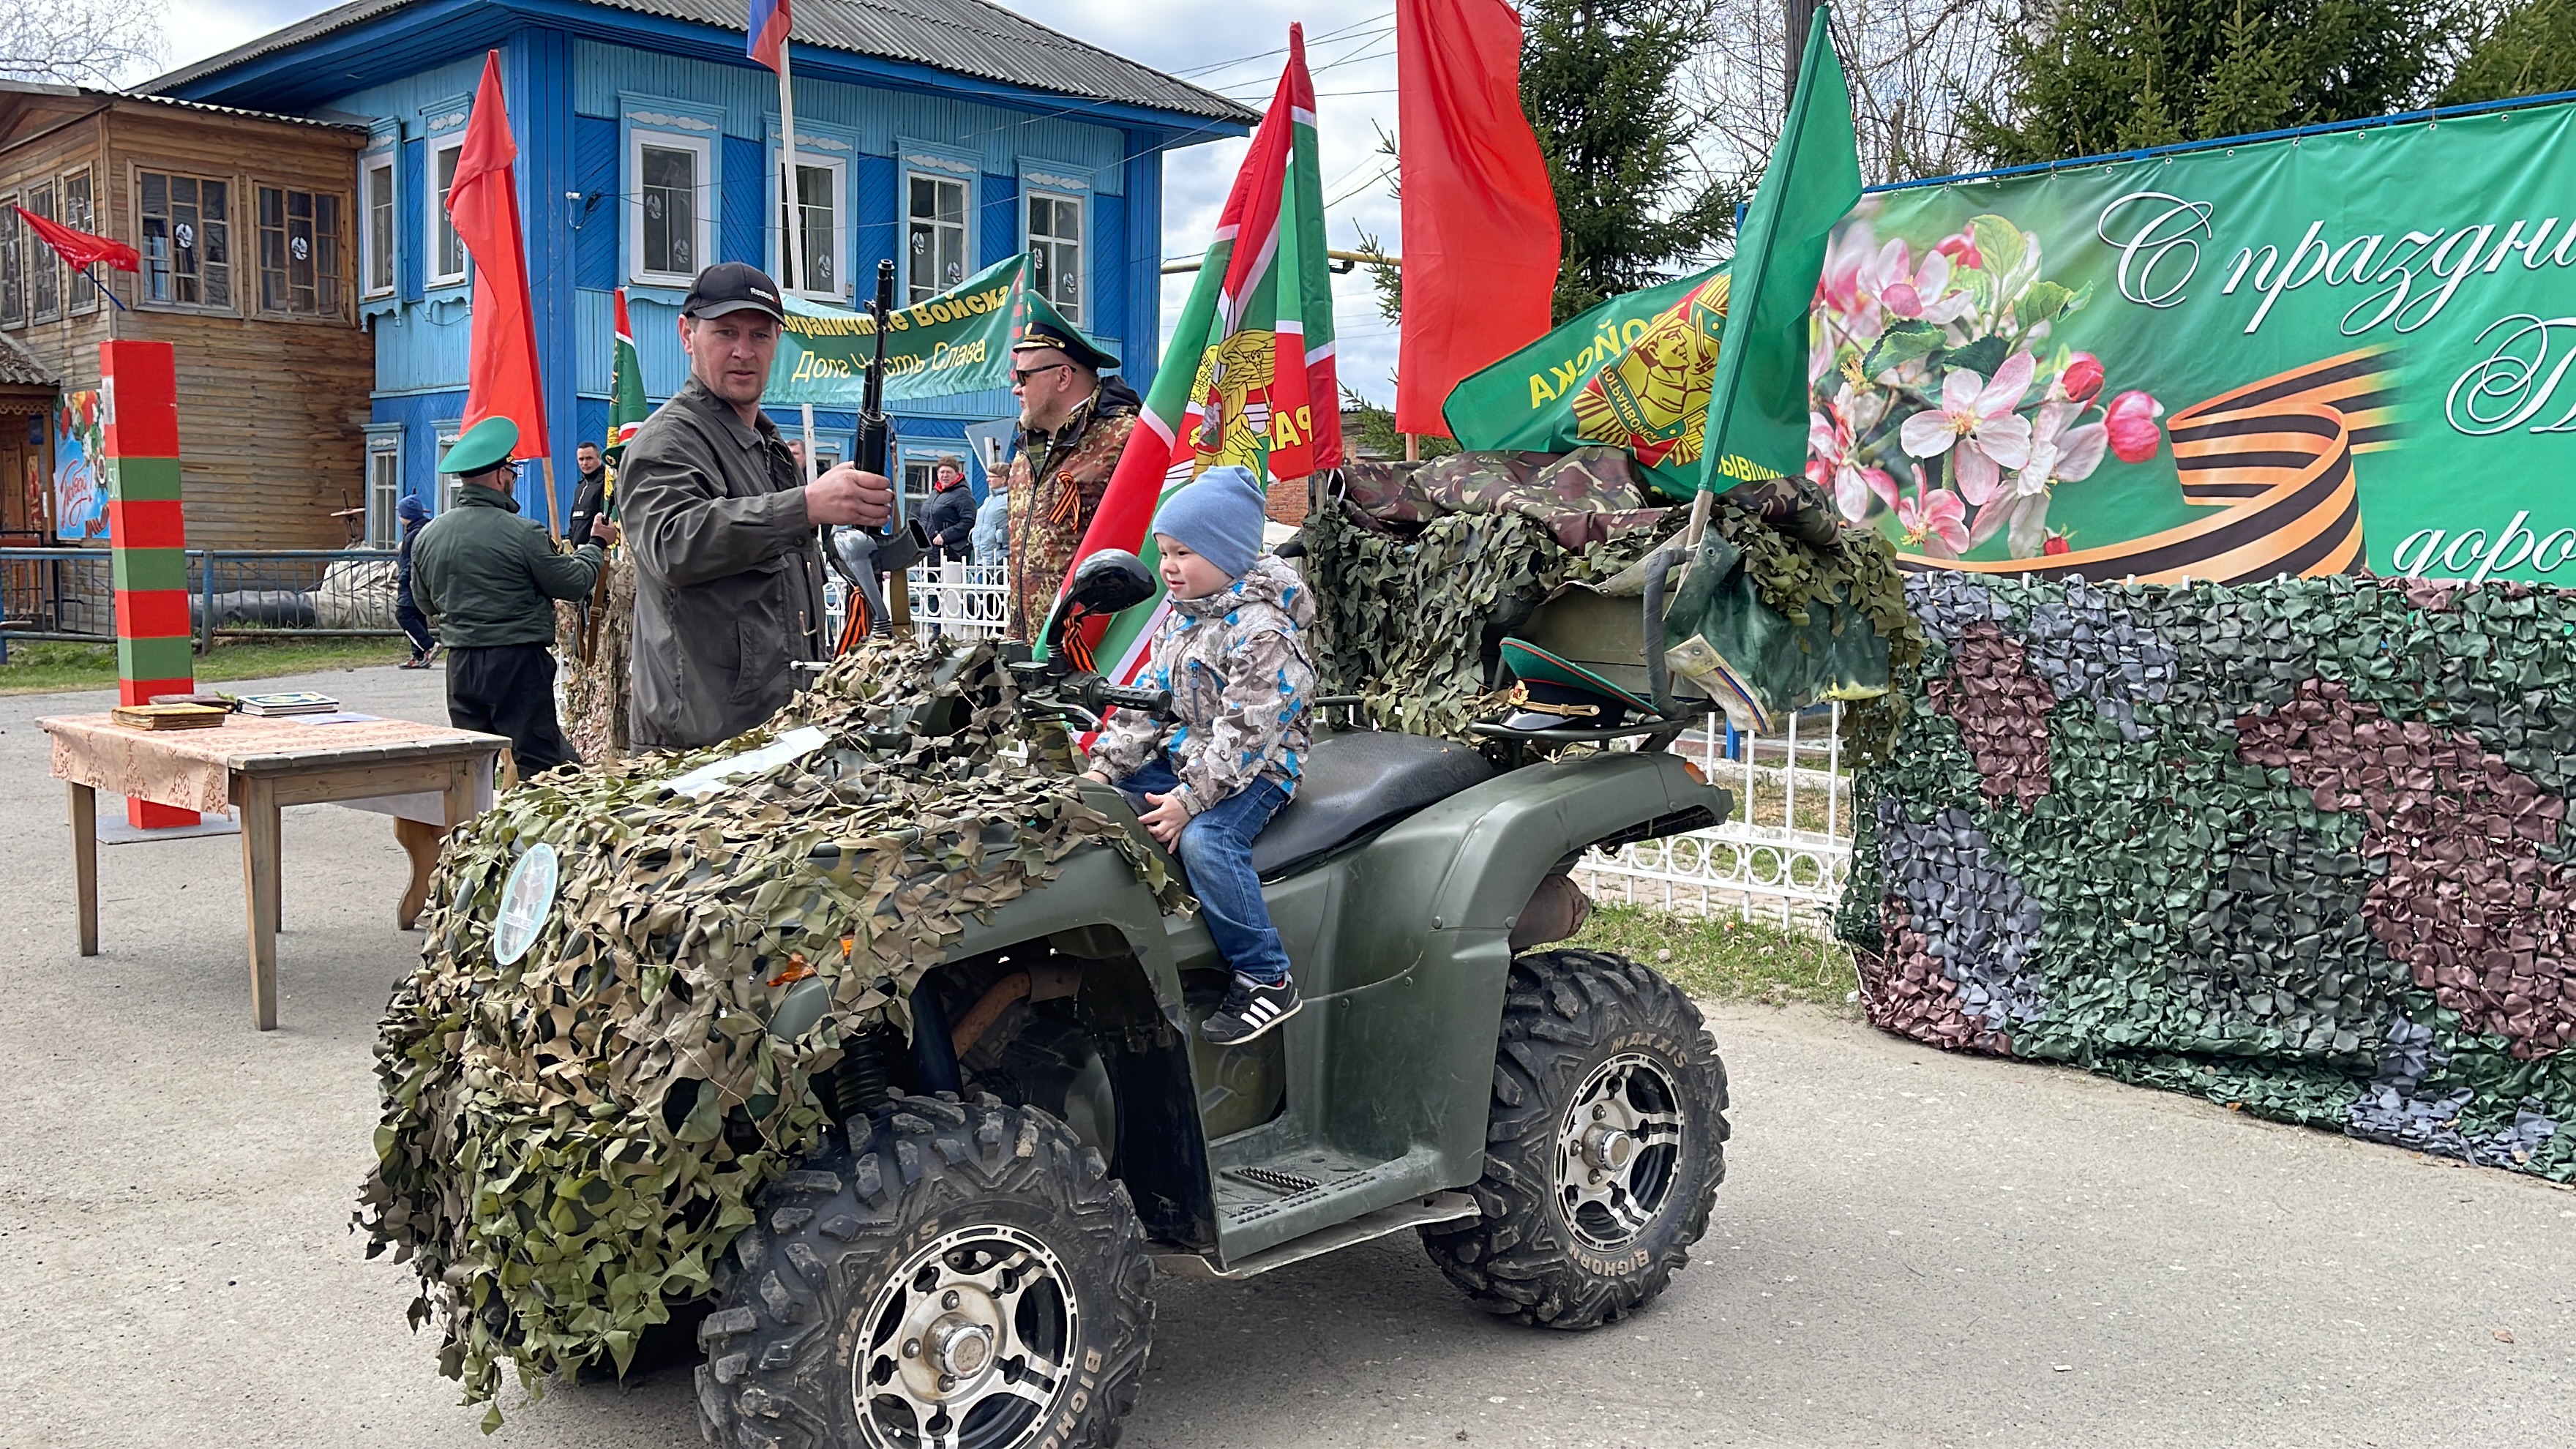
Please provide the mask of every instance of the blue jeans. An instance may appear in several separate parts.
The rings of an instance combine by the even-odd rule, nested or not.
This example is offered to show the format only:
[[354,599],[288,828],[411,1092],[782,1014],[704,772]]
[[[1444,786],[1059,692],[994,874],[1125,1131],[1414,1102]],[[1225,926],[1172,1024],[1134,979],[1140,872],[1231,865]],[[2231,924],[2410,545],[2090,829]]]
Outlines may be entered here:
[[[1251,843],[1290,795],[1280,784],[1265,778],[1202,810],[1183,827],[1175,850],[1219,952],[1234,971],[1265,986],[1286,980],[1291,966],[1277,930],[1272,926],[1251,861]],[[1181,785],[1165,756],[1150,761],[1134,775],[1114,783],[1140,812],[1146,808],[1143,794],[1167,794]]]

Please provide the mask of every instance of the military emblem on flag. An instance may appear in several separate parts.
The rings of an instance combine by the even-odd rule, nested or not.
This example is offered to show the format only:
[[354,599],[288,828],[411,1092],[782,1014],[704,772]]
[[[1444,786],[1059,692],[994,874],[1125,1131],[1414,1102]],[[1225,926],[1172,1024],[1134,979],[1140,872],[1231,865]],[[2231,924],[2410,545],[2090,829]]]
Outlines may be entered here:
[[[1219,224],[1128,443],[1072,563],[1103,549],[1126,549],[1154,561],[1149,524],[1163,497],[1212,465],[1239,464],[1252,470],[1267,489],[1340,464],[1343,453],[1314,101],[1300,25],[1290,26],[1287,67],[1227,199]],[[1125,682],[1142,666],[1163,601],[1157,596],[1108,622],[1091,651],[1112,679]]]

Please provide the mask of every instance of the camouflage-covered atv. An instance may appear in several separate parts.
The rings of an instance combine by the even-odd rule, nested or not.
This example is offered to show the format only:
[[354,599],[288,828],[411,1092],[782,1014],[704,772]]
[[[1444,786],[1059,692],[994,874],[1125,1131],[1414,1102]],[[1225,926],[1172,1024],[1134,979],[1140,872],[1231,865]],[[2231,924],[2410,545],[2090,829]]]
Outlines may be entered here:
[[[1486,1307],[1536,1324],[1584,1329],[1631,1313],[1660,1291],[1705,1227],[1726,1138],[1724,1070],[1688,999],[1645,967],[1602,952],[1531,950],[1574,933],[1582,906],[1566,872],[1586,848],[1695,828],[1724,819],[1731,801],[1661,750],[1586,754],[1498,773],[1482,751],[1427,737],[1354,730],[1319,737],[1298,796],[1258,840],[1255,861],[1310,1007],[1278,1031],[1233,1050],[1208,1046],[1195,1029],[1223,993],[1223,966],[1196,917],[1169,918],[1116,854],[1094,848],[966,933],[918,993],[909,1052],[837,1069],[829,1086],[856,1107],[841,1138],[768,1190],[763,1230],[744,1235],[705,1324],[701,1397],[711,1441],[732,1446],[1110,1444],[1139,1386],[1152,1320],[1149,1264],[1185,1276],[1232,1280],[1413,1227],[1441,1269]],[[1072,592],[1075,611],[1115,612],[1147,591],[1141,568],[1116,556],[1089,565]],[[1068,713],[1156,702],[1063,673],[1048,682]],[[790,995],[769,1030],[803,1031],[824,994]],[[1115,791],[1088,788],[1099,810],[1126,813]]]
[[[1040,883],[963,922],[901,1002],[909,1029],[845,1011],[853,984],[762,963],[710,1009],[727,1033],[763,1032],[783,1063],[827,1041],[805,1086],[825,1127],[766,1177],[716,1262],[609,1272],[678,1299],[700,1281],[714,1305],[699,1324],[698,1397],[708,1440],[729,1447],[1111,1445],[1140,1387],[1151,1332],[1153,1272],[1232,1281],[1409,1228],[1477,1304],[1535,1325],[1586,1329],[1636,1311],[1660,1293],[1704,1230],[1724,1167],[1726,1073],[1692,1003],[1648,968],[1606,952],[1538,949],[1573,935],[1589,908],[1568,874],[1586,850],[1703,827],[1727,817],[1733,802],[1665,748],[1680,726],[1650,719],[1615,732],[1524,731],[1486,747],[1369,729],[1319,729],[1298,793],[1258,840],[1254,858],[1308,1007],[1278,1030],[1235,1048],[1211,1047],[1196,1030],[1224,993],[1227,972],[1195,913],[1168,911],[1147,865],[1176,873],[1115,790],[1083,783],[1080,801],[1124,834],[1069,843]],[[383,1192],[377,1235],[421,1253],[423,1278],[450,1285],[461,1334],[532,1335],[508,1285],[556,1256],[507,1241],[467,1269],[457,1227],[388,1233],[408,1189]],[[1083,724],[1108,707],[1156,709],[1163,702],[1072,671],[1060,649],[1014,668],[1020,712]],[[531,1231],[571,1230],[623,1210],[709,1214],[683,1187],[625,1197],[585,1178],[517,1216]],[[425,1026],[388,1035],[388,1103],[447,1076],[457,1024],[481,1009],[469,993],[447,1015],[419,1005]],[[1144,598],[1151,579],[1130,555],[1087,562],[1049,626],[1049,638]],[[658,1104],[677,1141],[766,1150],[712,1091]],[[924,707],[960,717],[911,721],[919,734],[952,736],[970,704],[946,697]],[[452,849],[457,900],[517,899],[481,887]],[[784,1088],[785,1067],[745,1080],[752,1112]],[[436,1171],[443,1139],[422,1143],[414,1171]],[[637,929],[698,930],[667,911]],[[580,920],[549,950],[581,950]],[[1570,748],[1639,736],[1636,750]],[[583,1127],[570,1097],[551,1121]]]

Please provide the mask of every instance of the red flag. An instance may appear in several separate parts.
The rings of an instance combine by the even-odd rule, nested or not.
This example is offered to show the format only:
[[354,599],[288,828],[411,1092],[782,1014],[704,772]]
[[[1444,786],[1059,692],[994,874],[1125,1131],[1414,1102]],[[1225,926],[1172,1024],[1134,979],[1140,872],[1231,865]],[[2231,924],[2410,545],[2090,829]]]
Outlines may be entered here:
[[1396,425],[1403,432],[1448,436],[1441,409],[1457,382],[1547,333],[1561,253],[1558,214],[1546,164],[1519,100],[1518,73],[1522,34],[1519,18],[1505,0],[1397,0],[1400,190],[1402,201],[1403,304],[1397,377]]
[[475,263],[467,405],[460,425],[466,429],[489,416],[506,416],[520,428],[514,459],[540,459],[549,453],[523,237],[513,171],[516,153],[502,92],[497,51],[489,52],[447,202],[451,222]]
[[116,270],[139,272],[140,260],[135,248],[112,239],[76,230],[20,207],[13,208],[33,232],[57,253],[75,272],[102,260]]

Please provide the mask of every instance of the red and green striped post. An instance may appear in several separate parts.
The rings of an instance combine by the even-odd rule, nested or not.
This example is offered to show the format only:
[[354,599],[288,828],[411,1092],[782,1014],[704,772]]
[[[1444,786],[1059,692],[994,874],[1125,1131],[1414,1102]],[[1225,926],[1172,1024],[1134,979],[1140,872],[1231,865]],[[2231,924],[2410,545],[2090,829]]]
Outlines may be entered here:
[[[120,704],[142,704],[156,694],[194,692],[193,645],[182,507],[173,347],[165,342],[114,340],[100,343],[102,405],[115,609]],[[198,812],[128,797],[128,823],[139,828],[197,825]]]

